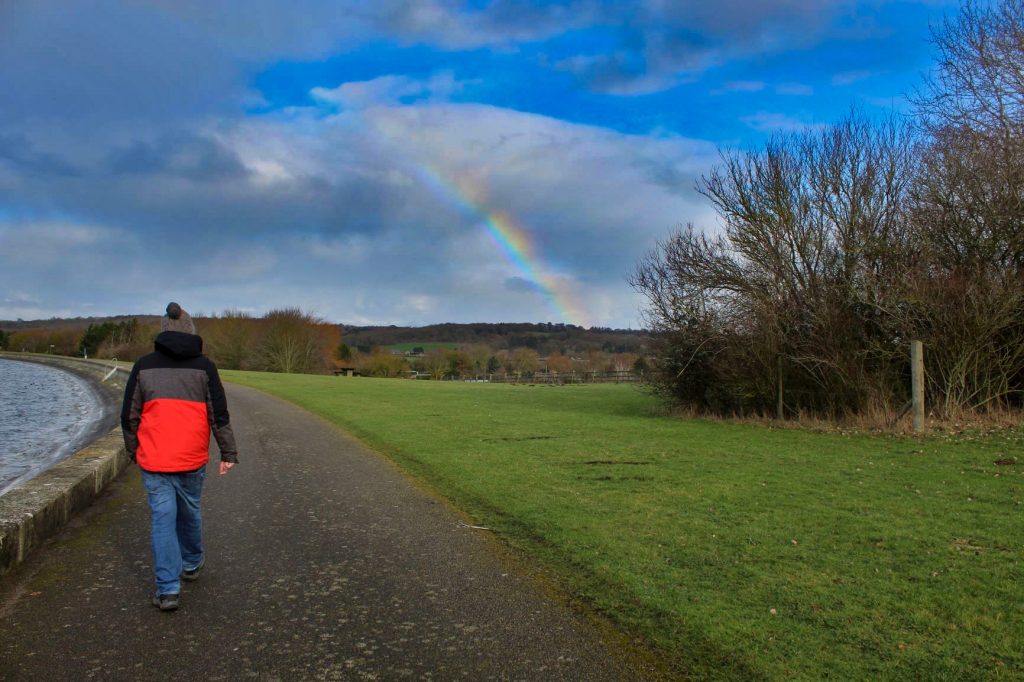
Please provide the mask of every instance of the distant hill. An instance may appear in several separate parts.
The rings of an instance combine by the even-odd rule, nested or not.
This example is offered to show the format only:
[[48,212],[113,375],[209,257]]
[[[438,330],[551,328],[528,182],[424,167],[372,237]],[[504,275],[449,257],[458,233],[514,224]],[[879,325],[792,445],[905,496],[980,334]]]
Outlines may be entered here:
[[0,330],[11,332],[33,330],[48,330],[85,329],[91,324],[100,324],[106,322],[112,322],[117,323],[135,319],[141,324],[157,324],[160,319],[160,315],[120,315],[116,316],[63,318],[52,318],[41,320],[0,320]]
[[648,331],[599,328],[586,329],[575,325],[544,323],[475,323],[465,324],[445,323],[420,327],[376,326],[355,326],[343,325],[343,340],[349,347],[366,351],[371,347],[417,344],[451,344],[455,345],[484,344],[496,350],[526,347],[535,349],[542,355],[558,352],[564,354],[594,351],[643,353],[651,336]]
[[[570,324],[538,323],[474,323],[466,324],[444,323],[419,327],[341,325],[343,342],[351,348],[365,351],[378,346],[390,347],[399,345],[409,348],[421,345],[426,348],[442,345],[459,346],[473,344],[484,344],[495,350],[525,347],[534,349],[543,356],[556,352],[566,354],[599,351],[611,353],[645,353],[651,334],[645,330],[629,330],[592,327],[588,329]],[[91,324],[126,321],[135,318],[141,325],[156,325],[161,317],[157,315],[119,315],[106,317],[53,318],[42,320],[0,320],[0,330],[11,332],[34,330],[52,331],[78,329],[84,330]],[[197,325],[202,334],[202,319],[198,318]]]

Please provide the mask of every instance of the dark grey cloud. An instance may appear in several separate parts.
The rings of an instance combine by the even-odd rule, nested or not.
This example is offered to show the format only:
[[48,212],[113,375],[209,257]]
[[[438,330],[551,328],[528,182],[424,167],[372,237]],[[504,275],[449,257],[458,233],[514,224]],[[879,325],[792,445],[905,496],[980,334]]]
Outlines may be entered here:
[[581,55],[558,62],[558,67],[572,72],[586,82],[590,88],[602,92],[620,94],[638,94],[665,89],[676,83],[674,74],[651,74],[646,57],[641,51],[621,50],[611,54]]
[[94,127],[113,120],[136,119],[156,120],[234,110],[245,94],[242,64],[217,42],[216,38],[161,13],[155,4],[129,3],[101,0],[92,2],[41,0],[30,2],[9,2],[0,7],[0,89],[3,99],[0,109],[0,123],[58,121],[65,125]]
[[[547,289],[585,301],[578,323],[633,324],[636,306],[622,278],[648,243],[692,211],[690,202],[651,179],[652,167],[670,169],[692,185],[685,158],[696,164],[704,148],[687,140],[630,136],[486,106],[429,103],[413,106],[367,103],[364,110],[325,117],[318,111],[242,120],[184,134],[174,130],[110,134],[68,151],[69,161],[84,170],[75,177],[22,172],[12,182],[0,173],[0,206],[26,208],[14,222],[0,215],[0,290],[35,292],[39,304],[0,305],[0,317],[24,316],[31,310],[94,306],[106,300],[111,312],[137,309],[137,300],[158,305],[168,289],[184,286],[195,307],[209,311],[299,304],[334,320],[416,323],[444,320],[501,319],[558,320],[565,306],[537,292]],[[530,271],[522,271],[482,228],[490,215],[502,215],[530,245]],[[63,216],[57,225],[46,214]]]
[[649,182],[663,188],[667,191],[689,201],[699,204],[702,200],[696,188],[697,179],[719,161],[718,150],[710,144],[693,141],[691,153],[683,157],[674,156],[669,153],[661,154],[653,152],[632,160],[633,167]]
[[603,92],[626,95],[656,92],[698,77],[707,69],[734,58],[775,52],[811,45],[826,38],[840,12],[854,7],[852,0],[767,0],[760,2],[745,0],[722,0],[714,3],[648,1],[625,3],[605,3],[582,0],[575,4],[576,14],[589,17],[592,25],[614,28],[617,45],[613,50],[578,55],[558,61],[556,66],[574,72],[591,88]]
[[[631,136],[491,107],[445,103],[458,84],[442,75],[424,83],[396,82],[354,86],[340,93],[350,111],[332,116],[318,110],[247,116],[255,97],[247,88],[251,76],[273,60],[320,58],[381,37],[407,44],[426,43],[448,48],[513,47],[518,41],[541,40],[570,28],[604,25],[618,31],[619,45],[611,55],[582,55],[565,65],[596,89],[626,93],[662,88],[702,68],[726,45],[760,34],[757,21],[732,29],[713,12],[675,8],[688,3],[492,2],[478,9],[442,0],[303,3],[252,1],[145,3],[40,0],[0,4],[0,292],[0,318],[158,310],[170,298],[188,299],[193,309],[211,312],[233,307],[256,311],[296,303],[337,321],[414,323],[483,319],[556,320],[561,303],[538,296],[535,275],[560,296],[583,299],[595,324],[631,324],[637,307],[622,278],[649,243],[679,222],[700,212],[689,189],[708,152],[702,144],[670,137]],[[532,246],[531,272],[523,272],[481,227],[493,211],[506,216]],[[744,14],[775,16],[796,3],[775,3]],[[415,106],[399,106],[394,92],[425,92]],[[694,38],[706,26],[718,31],[712,44]]]
[[47,175],[66,176],[78,176],[78,170],[70,163],[58,155],[37,150],[25,135],[17,133],[4,134],[0,131],[0,164],[7,164],[16,172]]
[[608,28],[617,36],[615,47],[608,52],[584,53],[559,60],[555,66],[575,72],[591,89],[624,94],[657,91],[694,76],[723,59],[810,44],[825,37],[838,11],[852,6],[850,0],[723,0],[713,3],[667,2],[660,0],[614,3],[592,0],[543,3],[520,0],[495,0],[480,6],[450,0],[310,1],[298,7],[282,0],[179,0],[175,2],[134,3],[123,0],[36,0],[0,4],[0,123],[53,121],[90,130],[127,121],[189,121],[201,116],[238,116],[259,97],[247,88],[251,77],[269,63],[284,59],[317,59],[380,39],[458,49],[481,47],[513,48],[520,42],[542,40],[576,28]]
[[71,161],[83,170],[71,177],[61,167],[51,168],[38,163],[31,173],[23,168],[7,177],[0,174],[0,205],[19,214],[73,216],[85,222],[152,233],[178,234],[186,231],[197,244],[216,239],[257,238],[273,233],[299,231],[318,233],[375,232],[383,225],[402,225],[409,222],[408,207],[423,190],[412,185],[390,187],[386,181],[390,162],[364,146],[355,130],[332,142],[332,126],[322,126],[325,140],[289,133],[288,124],[223,124],[224,134],[156,130],[149,134],[94,136],[89,147],[71,150]]
[[323,58],[372,41],[391,40],[407,44],[426,43],[456,49],[509,44],[551,35],[574,25],[579,16],[571,7],[538,7],[526,2],[494,2],[483,10],[467,9],[463,3],[434,0],[379,0],[370,4],[361,0],[312,0],[299,6],[283,0],[226,0],[214,3],[198,0],[137,3],[124,0],[18,0],[0,3],[0,123],[48,120],[91,128],[125,120],[165,121],[215,115],[239,115],[247,106],[258,103],[258,96],[247,88],[250,77],[273,61]]
[[521,277],[517,276],[513,277],[507,278],[504,285],[507,290],[515,292],[531,292],[536,291],[536,285]]
[[136,140],[129,145],[115,150],[110,154],[108,165],[112,172],[119,174],[160,174],[175,175],[199,181],[244,177],[249,172],[236,154],[213,138],[185,132],[167,132],[152,141]]

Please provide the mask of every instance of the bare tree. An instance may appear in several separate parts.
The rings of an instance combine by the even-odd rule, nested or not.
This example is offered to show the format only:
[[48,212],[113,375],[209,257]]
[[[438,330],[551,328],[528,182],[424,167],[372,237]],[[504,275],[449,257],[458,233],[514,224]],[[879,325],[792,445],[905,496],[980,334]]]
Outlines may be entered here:
[[911,193],[910,212],[918,264],[902,281],[909,284],[909,304],[901,311],[904,324],[925,340],[930,350],[926,357],[933,404],[948,412],[1007,402],[1020,404],[1024,378],[1024,353],[1020,339],[1024,331],[1024,0],[1006,0],[994,3],[967,2],[932,33],[939,58],[933,75],[915,98],[921,125],[930,137],[922,155],[923,163]]
[[492,353],[490,347],[485,344],[471,344],[462,348],[468,357],[470,370],[475,378],[479,378],[487,373],[488,362]]
[[255,320],[246,312],[234,310],[225,310],[221,316],[204,320],[203,336],[206,349],[222,369],[250,369],[253,364],[254,349],[258,340],[257,326]]
[[268,371],[288,373],[324,371],[324,354],[321,348],[321,337],[318,329],[322,321],[295,308],[287,308],[268,312],[262,320],[263,332],[259,349],[262,366]]
[[568,374],[572,369],[572,358],[558,353],[553,353],[547,357],[547,370],[552,373],[558,375]]
[[423,361],[424,367],[432,376],[436,380],[444,379],[448,374],[450,370],[450,366],[448,354],[448,349],[439,347],[431,350],[424,356]]
[[517,348],[511,352],[511,359],[514,371],[518,376],[531,375],[538,370],[540,365],[538,352],[530,348]]
[[912,131],[898,119],[873,121],[855,112],[827,129],[774,137],[759,151],[723,151],[721,164],[698,183],[698,190],[712,202],[724,224],[724,233],[710,237],[689,226],[673,234],[642,261],[630,281],[648,299],[647,322],[661,334],[662,387],[679,398],[725,409],[762,409],[773,402],[783,377],[797,402],[820,410],[855,409],[877,391],[872,378],[879,364],[891,363],[891,336],[874,322],[872,311],[887,288],[878,285],[893,268],[907,234],[901,205],[913,170]]
[[962,4],[956,16],[948,17],[933,30],[933,41],[937,54],[934,72],[914,98],[923,124],[931,130],[949,126],[965,127],[982,134],[1007,139],[1024,126],[1024,0],[1006,0],[982,3],[971,0]]
[[406,359],[391,352],[387,347],[376,347],[368,354],[358,353],[353,356],[353,362],[358,372],[364,376],[383,377],[399,377],[409,370],[409,365]]
[[1024,0],[1005,0],[995,3],[966,2],[955,16],[947,18],[932,34],[938,57],[934,73],[914,99],[922,127],[932,138],[925,157],[925,167],[915,189],[915,212],[922,239],[944,267],[1024,267]]
[[758,151],[724,151],[721,165],[697,183],[725,224],[722,234],[708,236],[690,226],[671,235],[639,264],[630,283],[647,298],[647,321],[662,339],[657,354],[658,387],[675,398],[720,410],[764,409],[776,397],[778,406],[802,407],[833,412],[900,405],[905,396],[906,347],[911,339],[924,340],[930,404],[941,414],[1024,402],[1024,139],[1024,0],[967,3],[933,32],[939,59],[933,76],[917,95],[917,126],[894,119],[874,122],[855,112],[826,130],[774,137]]

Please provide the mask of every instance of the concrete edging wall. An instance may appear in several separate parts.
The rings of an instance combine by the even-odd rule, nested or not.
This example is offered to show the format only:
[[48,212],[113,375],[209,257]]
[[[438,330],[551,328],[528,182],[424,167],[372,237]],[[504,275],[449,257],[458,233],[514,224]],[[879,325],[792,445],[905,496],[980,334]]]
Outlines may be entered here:
[[122,472],[129,462],[120,427],[116,427],[86,447],[21,485],[0,496],[0,575],[5,574],[24,560],[30,552],[56,533],[77,513],[91,504],[104,488]]

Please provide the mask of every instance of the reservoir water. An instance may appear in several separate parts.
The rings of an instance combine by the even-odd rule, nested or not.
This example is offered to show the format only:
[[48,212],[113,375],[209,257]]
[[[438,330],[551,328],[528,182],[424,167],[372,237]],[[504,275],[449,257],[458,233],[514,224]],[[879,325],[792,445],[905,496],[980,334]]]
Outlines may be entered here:
[[96,426],[106,416],[106,409],[93,387],[85,380],[69,372],[41,364],[0,359],[0,495],[69,456],[86,445]]

